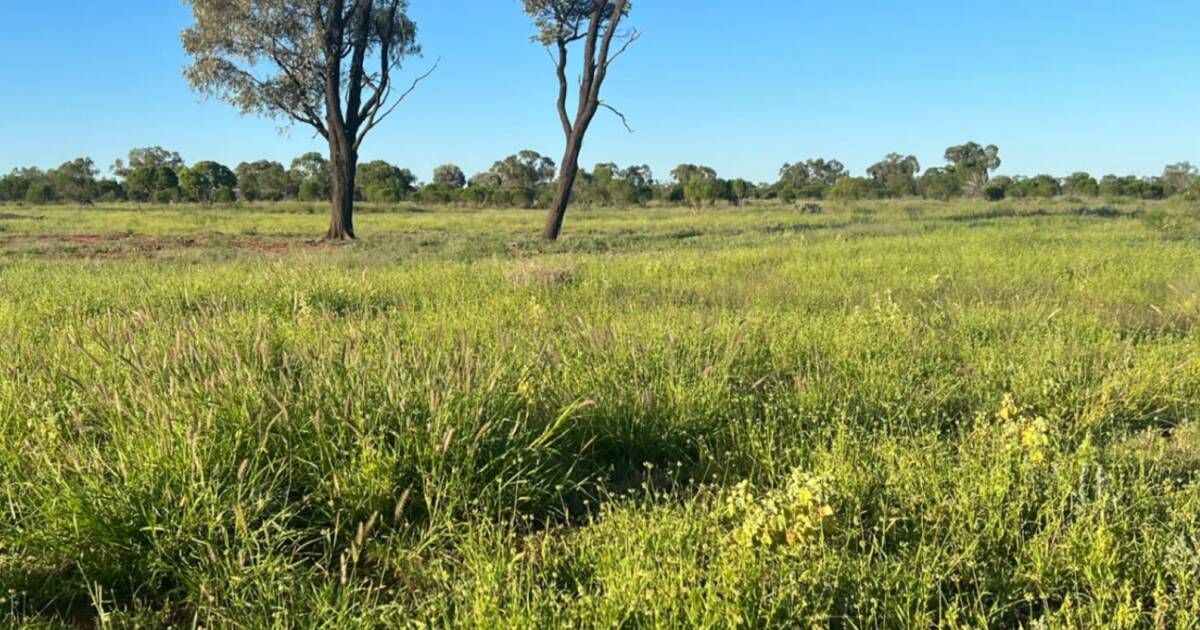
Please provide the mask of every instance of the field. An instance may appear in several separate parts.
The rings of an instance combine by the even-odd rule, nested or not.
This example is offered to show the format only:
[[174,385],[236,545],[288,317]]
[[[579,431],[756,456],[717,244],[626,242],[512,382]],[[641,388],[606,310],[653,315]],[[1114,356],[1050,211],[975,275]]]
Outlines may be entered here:
[[573,210],[559,244],[538,241],[541,212],[376,207],[358,217],[359,243],[317,244],[328,218],[320,207],[179,208],[0,208],[0,626],[31,627],[915,627],[1195,627],[1200,624],[1200,231],[1194,207],[1054,203],[910,202],[827,203],[823,214],[800,214],[795,208]]

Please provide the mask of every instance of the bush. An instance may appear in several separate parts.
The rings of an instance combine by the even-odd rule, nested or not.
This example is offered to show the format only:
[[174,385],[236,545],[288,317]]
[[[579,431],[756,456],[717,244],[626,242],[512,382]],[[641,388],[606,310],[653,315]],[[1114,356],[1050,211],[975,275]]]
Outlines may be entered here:
[[225,186],[220,186],[216,192],[214,198],[217,203],[226,204],[232,204],[236,200],[236,196],[232,188]]
[[54,200],[54,192],[53,188],[49,183],[43,182],[35,182],[28,187],[25,198],[26,202],[32,205],[42,205],[50,203]]
[[866,178],[848,177],[843,177],[835,182],[829,191],[829,197],[833,199],[846,201],[873,198],[877,196],[874,181]]
[[962,194],[962,183],[959,177],[953,172],[945,169],[931,168],[926,171],[918,181],[918,188],[922,197],[930,199],[947,200]]
[[298,196],[300,201],[319,201],[327,199],[330,194],[329,190],[317,178],[310,178],[302,182],[300,186]]
[[170,204],[176,201],[178,196],[176,189],[162,189],[155,192],[152,199],[155,203],[162,204]]
[[366,201],[373,203],[394,203],[399,201],[401,197],[400,191],[394,183],[377,183],[367,187],[365,193]]
[[533,207],[534,203],[537,198],[537,194],[534,189],[526,187],[513,187],[509,188],[502,188],[495,191],[491,198],[492,202],[499,206],[503,206],[527,208]]

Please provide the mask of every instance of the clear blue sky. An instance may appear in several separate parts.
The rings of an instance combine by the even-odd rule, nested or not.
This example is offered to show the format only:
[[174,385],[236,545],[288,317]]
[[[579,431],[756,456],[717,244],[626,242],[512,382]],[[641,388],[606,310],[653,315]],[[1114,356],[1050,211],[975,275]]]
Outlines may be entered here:
[[[773,181],[781,163],[816,157],[838,158],[857,174],[891,150],[916,154],[924,167],[939,165],[944,147],[968,140],[999,144],[1006,173],[1065,175],[1072,172],[1156,174],[1169,161],[1200,161],[1200,5],[1196,0],[951,0],[812,2],[797,0],[637,0],[631,22],[645,35],[611,73],[605,98],[626,112],[637,133],[627,134],[615,118],[602,112],[590,134],[583,162],[649,163],[661,178],[680,161],[712,165],[724,176]],[[184,84],[178,32],[190,22],[189,8],[175,0],[71,0],[60,2],[0,2],[0,172],[22,164],[50,167],[77,156],[91,156],[103,169],[133,146],[161,145],[179,151],[190,162],[208,158],[229,164],[265,158],[282,161],[323,146],[299,125],[283,136],[272,120],[244,118],[220,101],[201,102]],[[418,72],[440,57],[442,66],[365,144],[362,159],[387,159],[428,179],[435,165],[453,161],[472,174],[513,151],[530,147],[558,160],[563,142],[554,110],[555,84],[548,56],[528,39],[531,29],[516,0],[411,0],[411,14],[419,23],[426,58],[413,60],[405,72]]]

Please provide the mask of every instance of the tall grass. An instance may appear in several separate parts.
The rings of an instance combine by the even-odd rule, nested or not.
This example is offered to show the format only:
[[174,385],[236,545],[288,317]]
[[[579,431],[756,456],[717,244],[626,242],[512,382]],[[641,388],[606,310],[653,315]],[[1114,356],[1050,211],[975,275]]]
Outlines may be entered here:
[[526,237],[535,213],[485,211],[367,213],[360,223],[366,242],[328,250],[305,242],[322,217],[252,210],[38,210],[43,218],[7,222],[0,249],[0,621],[15,626],[185,627],[610,626],[796,627],[800,625],[909,627],[948,626],[1190,627],[1200,623],[1200,330],[1200,252],[1188,208],[1167,208],[1174,221],[1138,220],[1139,207],[1084,214],[1072,206],[994,208],[907,202],[835,207],[813,217],[782,208],[711,211],[581,211],[564,243],[546,246]]

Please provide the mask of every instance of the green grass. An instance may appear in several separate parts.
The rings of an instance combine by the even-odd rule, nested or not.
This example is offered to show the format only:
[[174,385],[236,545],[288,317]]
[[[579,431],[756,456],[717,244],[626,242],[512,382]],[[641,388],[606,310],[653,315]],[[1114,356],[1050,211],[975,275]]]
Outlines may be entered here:
[[1081,214],[1081,203],[995,205],[909,201],[835,205],[812,217],[788,208],[573,210],[560,244],[537,241],[540,212],[377,208],[358,218],[359,243],[321,246],[324,213],[297,205],[234,209],[8,208],[0,222],[0,625],[21,627],[800,627],[1194,627],[1200,623],[1200,289],[1200,238],[1195,207],[1124,206]]

